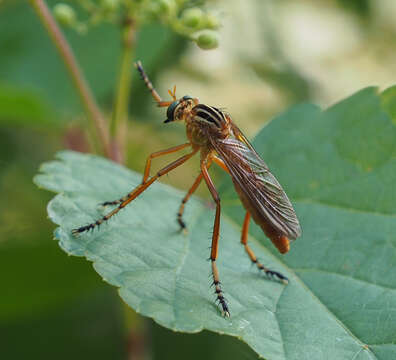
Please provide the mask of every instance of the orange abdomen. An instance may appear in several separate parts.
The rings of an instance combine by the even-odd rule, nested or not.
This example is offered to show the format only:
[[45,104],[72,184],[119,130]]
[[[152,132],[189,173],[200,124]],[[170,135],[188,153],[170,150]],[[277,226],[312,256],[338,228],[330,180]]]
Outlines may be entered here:
[[280,253],[284,254],[288,252],[290,248],[290,242],[288,238],[284,235],[278,231],[264,218],[259,214],[255,208],[251,205],[249,200],[241,189],[239,185],[234,181],[233,182],[235,188],[244,207],[251,215],[256,224],[260,226],[265,234],[272,242],[276,247]]
[[290,248],[290,242],[288,238],[286,236],[282,235],[282,236],[274,238],[271,238],[271,240],[275,246],[276,246],[279,251],[279,252],[283,254],[288,252]]

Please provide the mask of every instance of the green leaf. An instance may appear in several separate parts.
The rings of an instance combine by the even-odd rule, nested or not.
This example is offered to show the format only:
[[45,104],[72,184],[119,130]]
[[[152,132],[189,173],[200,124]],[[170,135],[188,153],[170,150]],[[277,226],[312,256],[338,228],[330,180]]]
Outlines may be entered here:
[[182,235],[179,230],[174,217],[183,194],[165,185],[155,184],[98,231],[75,238],[70,235],[71,229],[97,219],[101,214],[96,204],[118,198],[142,181],[139,175],[99,157],[68,152],[58,153],[59,160],[42,165],[42,174],[36,177],[36,183],[45,188],[59,193],[48,205],[49,216],[60,227],[54,232],[62,248],[69,254],[85,257],[94,263],[94,268],[108,282],[118,287],[121,296],[133,309],[176,331],[195,332],[205,329],[238,337],[249,344],[258,354],[269,360],[340,359],[392,359],[396,348],[396,280],[393,275],[396,265],[395,183],[396,179],[396,130],[382,97],[371,87],[362,91],[323,112],[313,105],[300,105],[274,120],[259,133],[254,144],[293,200],[303,228],[303,236],[293,243],[290,252],[283,256],[278,254],[256,225],[252,226],[249,241],[256,254],[265,265],[285,274],[291,280],[288,286],[268,280],[253,269],[239,242],[243,210],[229,180],[221,186],[223,210],[218,266],[231,313],[231,319],[223,319],[213,303],[214,298],[209,289],[208,249],[213,220],[213,211],[195,198],[188,203],[186,213],[189,235]]

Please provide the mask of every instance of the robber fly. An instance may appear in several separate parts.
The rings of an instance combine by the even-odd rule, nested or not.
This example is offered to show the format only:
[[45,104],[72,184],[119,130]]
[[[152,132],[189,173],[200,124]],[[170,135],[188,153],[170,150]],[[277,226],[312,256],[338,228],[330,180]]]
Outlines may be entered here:
[[[185,204],[204,179],[216,205],[216,209],[210,256],[212,273],[216,296],[225,317],[230,315],[228,306],[223,294],[216,262],[218,255],[218,245],[220,226],[220,216],[221,208],[219,195],[209,174],[208,170],[212,163],[216,163],[231,176],[236,191],[246,211],[242,229],[241,242],[249,258],[257,267],[268,275],[285,283],[289,280],[281,273],[269,269],[259,262],[247,242],[248,238],[248,230],[251,217],[282,254],[289,251],[289,241],[295,239],[301,235],[301,229],[296,214],[287,196],[279,183],[269,170],[267,166],[240,130],[233,122],[228,114],[218,108],[199,103],[199,99],[186,95],[179,99],[175,95],[176,88],[168,91],[173,101],[163,101],[144,72],[141,62],[134,64],[159,107],[167,107],[167,118],[164,122],[184,121],[186,125],[186,131],[188,142],[168,149],[153,153],[147,158],[142,183],[125,196],[120,199],[103,203],[103,205],[118,205],[115,209],[93,223],[75,229],[71,232],[76,235],[95,228],[113,216],[137,197],[159,178],[184,163],[197,153],[200,152],[200,173],[182,201],[177,216],[177,220],[181,228],[185,229],[186,225],[182,218]],[[192,148],[191,152],[174,161],[160,170],[154,175],[150,177],[150,169],[152,159],[179,151],[188,147]]]

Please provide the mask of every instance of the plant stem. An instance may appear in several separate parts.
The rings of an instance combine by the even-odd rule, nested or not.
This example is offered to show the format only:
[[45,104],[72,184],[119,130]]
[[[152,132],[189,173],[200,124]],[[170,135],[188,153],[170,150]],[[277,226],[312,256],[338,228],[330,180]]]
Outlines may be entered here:
[[72,51],[68,43],[53,17],[44,0],[29,0],[34,9],[48,32],[60,55],[63,60],[76,88],[81,100],[87,114],[93,123],[98,137],[102,145],[104,154],[109,158],[113,158],[110,145],[110,137],[105,119],[97,104]]
[[120,67],[118,77],[118,81],[112,119],[110,129],[112,138],[117,140],[119,156],[120,156],[120,160],[124,158],[125,138],[127,126],[128,110],[130,95],[132,70],[133,68],[132,64],[135,40],[135,32],[134,23],[131,18],[127,18],[124,22],[122,33],[122,50]]

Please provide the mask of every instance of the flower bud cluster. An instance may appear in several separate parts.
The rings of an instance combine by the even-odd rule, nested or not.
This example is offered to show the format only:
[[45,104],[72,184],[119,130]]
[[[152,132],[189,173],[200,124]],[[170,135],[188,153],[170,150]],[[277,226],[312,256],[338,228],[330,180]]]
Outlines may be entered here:
[[80,0],[78,3],[79,8],[83,10],[85,14],[85,18],[82,20],[76,15],[82,13],[76,9],[71,5],[67,3],[57,3],[53,9],[53,13],[57,21],[62,25],[73,29],[81,33],[85,33],[91,26],[105,22],[111,22],[116,23],[120,17],[123,0]]
[[200,7],[195,7],[191,8],[188,8],[181,12],[181,14],[178,20],[182,26],[179,25],[179,32],[188,34],[191,39],[196,42],[199,47],[206,50],[213,49],[218,47],[219,40],[217,31],[220,26],[220,21],[214,14],[205,12]]
[[59,3],[54,6],[53,11],[55,17],[61,25],[72,28],[80,32],[84,32],[91,26],[104,22],[108,22],[121,23],[126,18],[132,19],[138,26],[148,22],[158,21],[168,26],[177,33],[195,42],[201,49],[213,49],[217,47],[219,42],[217,29],[218,30],[220,26],[220,20],[212,13],[204,10],[199,6],[190,6],[192,1],[186,0],[80,0],[79,5],[89,16],[83,21],[78,19],[77,12],[71,5],[64,3]]

